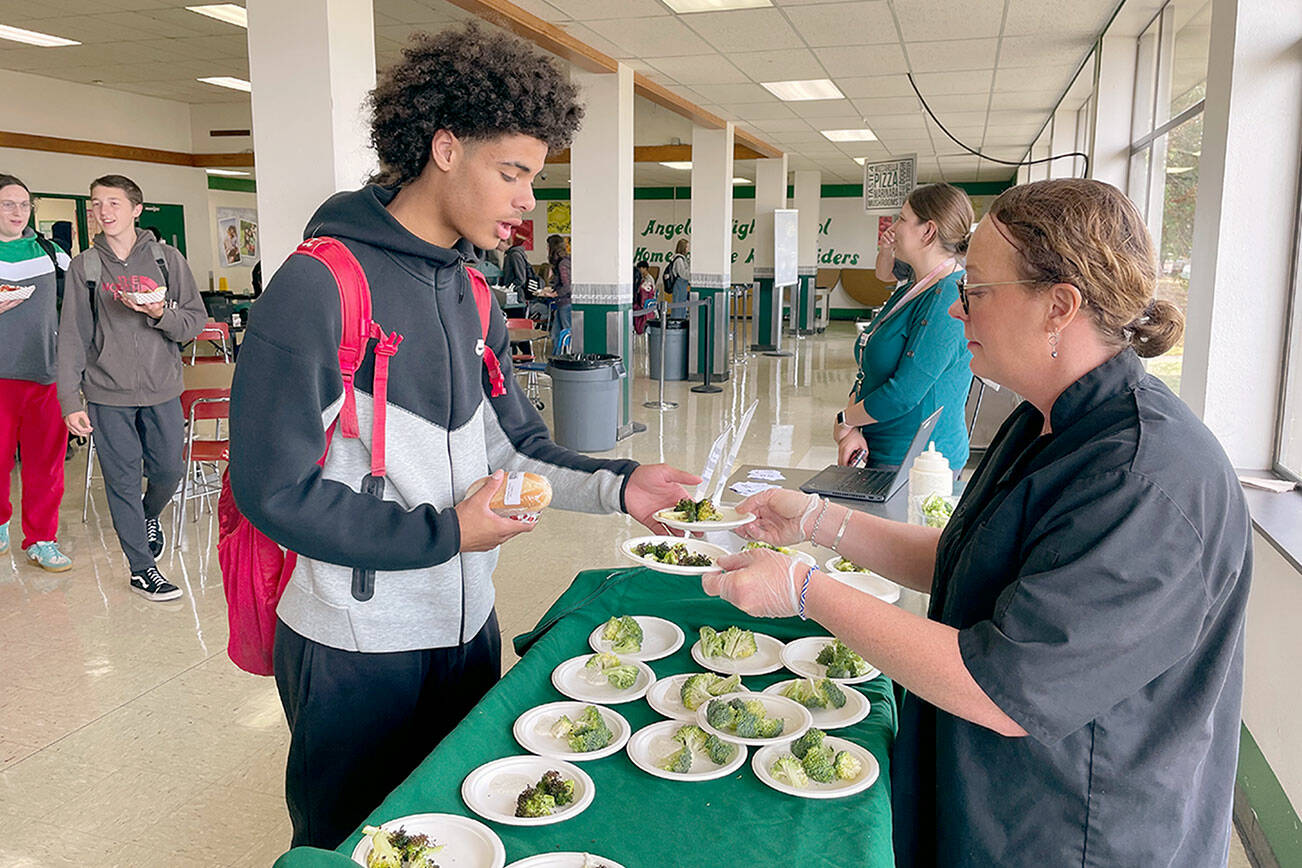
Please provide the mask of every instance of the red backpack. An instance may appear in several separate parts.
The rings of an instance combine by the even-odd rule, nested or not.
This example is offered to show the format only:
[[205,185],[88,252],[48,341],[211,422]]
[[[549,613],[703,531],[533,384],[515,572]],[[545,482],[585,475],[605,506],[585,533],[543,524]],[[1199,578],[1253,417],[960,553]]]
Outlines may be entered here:
[[[228,608],[229,629],[228,655],[239,668],[256,675],[272,675],[276,607],[295,566],[297,554],[286,551],[259,531],[239,512],[230,489],[229,468],[225,471],[218,506],[219,533],[218,556]],[[387,334],[371,319],[371,297],[368,282],[360,264],[344,244],[334,238],[320,237],[303,242],[294,253],[315,258],[328,267],[338,287],[343,324],[338,356],[344,387],[344,400],[336,425],[344,438],[359,438],[353,377],[361,365],[371,339],[376,339],[374,368],[371,478],[378,480],[381,492],[385,475],[385,418],[389,361],[404,338],[395,332]],[[506,394],[502,367],[486,342],[491,321],[492,297],[486,281],[480,272],[467,267],[481,321],[484,364],[490,376],[492,397]],[[369,599],[373,591],[374,570],[354,569],[353,593],[359,600]],[[323,467],[336,427],[333,423],[327,431],[326,453],[316,462]]]

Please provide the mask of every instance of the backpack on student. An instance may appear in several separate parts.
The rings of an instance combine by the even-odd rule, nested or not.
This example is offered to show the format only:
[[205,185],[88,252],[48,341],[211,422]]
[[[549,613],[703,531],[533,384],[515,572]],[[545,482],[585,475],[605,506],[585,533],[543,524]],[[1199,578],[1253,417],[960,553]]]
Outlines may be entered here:
[[[86,253],[83,262],[86,287],[89,293],[92,316],[92,344],[98,330],[98,301],[97,288],[102,278],[103,265],[97,249],[92,246]],[[169,273],[165,262],[163,245],[155,239],[147,242],[151,255],[160,271],[168,297],[173,297]]]
[[686,267],[686,257],[680,253],[675,253],[671,257],[662,274],[662,283],[664,291],[667,297],[673,297],[679,280],[687,282],[688,276],[681,271]]
[[[297,554],[286,551],[255,528],[239,510],[231,492],[228,467],[224,474],[218,506],[219,535],[218,557],[228,609],[229,634],[228,655],[239,668],[256,675],[272,675],[276,606],[296,566]],[[336,427],[344,438],[359,438],[353,378],[364,360],[370,339],[376,338],[373,391],[371,470],[362,490],[378,498],[383,494],[385,475],[385,426],[389,361],[404,338],[395,332],[387,334],[371,319],[371,296],[365,273],[352,252],[338,239],[318,236],[299,245],[294,254],[310,256],[328,267],[337,285],[344,325],[337,356],[344,385],[344,401],[337,421],[326,432],[326,450],[317,463],[323,467]],[[486,345],[492,314],[492,294],[483,275],[467,266],[481,323],[483,358],[490,377],[492,397],[506,394],[503,371],[492,349]],[[354,568],[352,580],[352,596],[361,601],[369,600],[374,592],[374,570]]]
[[38,233],[35,237],[36,242],[51,260],[54,267],[56,278],[56,302],[61,305],[65,287],[66,270],[59,265],[58,256],[59,250],[51,240]]

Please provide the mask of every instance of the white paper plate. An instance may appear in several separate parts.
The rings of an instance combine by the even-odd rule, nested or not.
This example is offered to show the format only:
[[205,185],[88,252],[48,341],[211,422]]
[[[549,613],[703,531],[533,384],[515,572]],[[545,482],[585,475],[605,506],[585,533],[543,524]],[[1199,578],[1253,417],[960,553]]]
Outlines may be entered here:
[[768,768],[783,754],[788,753],[791,740],[779,745],[767,746],[755,752],[751,764],[756,777],[767,786],[786,794],[803,798],[822,799],[840,798],[864,791],[874,784],[880,773],[880,767],[874,756],[860,745],[841,738],[828,735],[824,742],[838,751],[848,750],[859,759],[863,766],[859,777],[851,781],[837,780],[827,783],[821,783],[811,780],[806,788],[797,788],[773,778]]
[[0,292],[0,302],[24,300],[29,299],[36,289],[35,285],[20,287],[13,285],[5,284],[6,289]]
[[[381,828],[391,832],[401,827],[409,833],[425,833],[445,847],[437,855],[436,861],[444,868],[504,868],[506,856],[504,846],[496,834],[481,822],[464,816],[441,813],[426,813],[405,816],[381,824]],[[372,847],[370,837],[365,835],[354,849],[351,859],[364,866]]]
[[[641,651],[619,654],[621,659],[647,661],[660,659],[673,653],[681,647],[685,639],[683,631],[676,624],[663,618],[652,616],[633,615],[643,632],[643,639]],[[589,644],[595,651],[606,652],[611,650],[612,642],[601,638],[605,625],[604,621],[590,635]]]
[[758,699],[764,704],[768,717],[779,717],[785,720],[783,732],[775,738],[742,738],[731,732],[713,727],[708,723],[707,716],[708,702],[699,708],[697,714],[697,723],[706,731],[732,742],[753,746],[762,746],[788,743],[803,734],[812,724],[812,717],[808,709],[796,702],[785,697],[764,693],[730,693],[717,698],[726,702],[733,698]]
[[[817,560],[813,555],[803,551],[792,549],[788,545],[790,552],[789,556],[809,566],[817,566]],[[745,543],[750,541],[742,540],[743,544],[738,550],[739,553],[751,550],[745,548]],[[777,553],[784,554],[782,551]]]
[[610,705],[624,703],[642,698],[656,679],[654,673],[645,662],[620,658],[640,671],[632,687],[621,690],[611,685],[605,677],[585,669],[585,664],[592,655],[583,655],[563,661],[552,671],[551,682],[558,691],[572,699],[587,703]]
[[597,706],[598,710],[613,734],[611,742],[604,748],[584,753],[577,753],[570,750],[566,740],[553,737],[549,729],[563,714],[574,720],[590,703],[571,701],[561,701],[549,703],[532,708],[517,718],[513,726],[513,734],[520,745],[532,753],[541,756],[578,762],[598,759],[612,755],[622,749],[630,737],[631,727],[623,716],[611,709]]
[[703,533],[714,531],[732,530],[754,521],[756,517],[754,514],[746,514],[738,512],[734,506],[720,506],[716,508],[721,517],[717,520],[690,522],[672,518],[665,518],[666,515],[675,512],[671,509],[661,510],[654,514],[654,518],[666,526],[678,530]]
[[825,571],[833,578],[842,583],[872,595],[888,603],[894,603],[899,599],[901,592],[901,586],[881,576],[871,572],[848,572],[836,570],[834,565],[842,559],[840,556],[834,556],[825,563]]
[[124,294],[137,304],[144,305],[151,305],[163,301],[166,294],[166,288],[165,286],[149,292],[128,292]]
[[[846,704],[839,709],[833,708],[810,708],[813,726],[826,731],[850,726],[861,721],[867,717],[871,709],[870,700],[857,690],[847,688],[842,690],[846,697]],[[786,681],[776,683],[764,689],[764,693],[782,695],[782,690],[799,679],[790,679]]]
[[[545,825],[564,821],[578,815],[590,805],[594,797],[595,787],[591,778],[576,765],[560,760],[535,756],[511,756],[492,761],[477,768],[466,777],[461,788],[462,799],[471,810],[488,820],[508,825],[523,826]],[[557,770],[563,779],[575,781],[576,798],[568,804],[557,808],[553,814],[544,817],[516,818],[515,813],[518,796],[528,786],[535,785],[548,770]]]
[[757,651],[750,658],[734,659],[721,656],[708,657],[701,651],[701,643],[699,639],[692,645],[691,654],[695,661],[709,670],[727,675],[735,673],[744,676],[764,674],[777,671],[783,667],[782,653],[785,646],[779,639],[756,632],[755,636]]
[[[794,640],[786,645],[781,654],[782,663],[791,671],[804,677],[819,678],[826,677],[827,667],[816,662],[817,655],[827,645],[835,640],[830,636],[819,637],[805,637]],[[830,679],[840,684],[856,684],[869,681],[881,674],[880,670],[870,664],[867,674],[853,678],[838,678]]]
[[625,868],[621,864],[608,858],[587,853],[575,852],[542,853],[512,863],[505,868],[590,868]]
[[[660,714],[673,720],[695,722],[697,718],[697,711],[688,709],[682,702],[681,693],[683,682],[694,673],[684,673],[659,680],[650,688],[646,696],[647,701],[651,708]],[[739,692],[750,692],[743,684],[739,684]]]
[[650,724],[634,734],[628,743],[627,752],[630,760],[639,768],[651,775],[669,780],[689,782],[712,780],[729,775],[745,764],[747,750],[739,744],[732,760],[722,766],[714,764],[703,752],[694,752],[692,768],[688,773],[671,772],[659,767],[658,763],[683,746],[672,737],[684,723],[675,719]]
[[633,553],[634,547],[644,543],[654,543],[683,544],[690,553],[708,555],[712,561],[728,554],[728,551],[720,546],[690,537],[658,536],[639,537],[626,540],[620,544],[620,551],[626,556],[640,565],[658,572],[677,575],[702,575],[706,573],[721,571],[717,566],[697,567],[665,564]]

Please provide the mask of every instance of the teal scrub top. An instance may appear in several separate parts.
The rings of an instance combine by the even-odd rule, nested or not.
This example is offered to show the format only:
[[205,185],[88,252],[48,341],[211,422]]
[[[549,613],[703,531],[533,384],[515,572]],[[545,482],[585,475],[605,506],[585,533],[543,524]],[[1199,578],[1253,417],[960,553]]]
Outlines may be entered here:
[[962,323],[950,316],[947,309],[958,299],[957,281],[963,273],[961,269],[945,277],[890,315],[913,284],[909,282],[898,287],[866,330],[857,338],[854,351],[860,371],[851,395],[876,422],[860,428],[868,444],[871,462],[882,465],[900,465],[921,422],[942,405],[943,409],[932,439],[955,471],[965,466],[969,451],[964,411],[972,376]]

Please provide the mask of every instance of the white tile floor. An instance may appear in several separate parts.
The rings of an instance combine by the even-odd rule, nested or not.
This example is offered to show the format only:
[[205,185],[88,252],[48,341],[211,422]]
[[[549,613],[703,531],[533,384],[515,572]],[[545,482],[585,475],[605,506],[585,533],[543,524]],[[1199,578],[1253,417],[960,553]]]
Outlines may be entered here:
[[[267,866],[288,846],[289,826],[283,803],[282,777],[287,733],[272,679],[245,675],[226,660],[225,604],[215,557],[215,527],[206,514],[185,529],[186,549],[169,548],[159,567],[186,592],[179,601],[152,604],[127,591],[127,573],[98,482],[93,485],[89,523],[81,523],[83,452],[69,462],[61,538],[76,565],[66,574],[47,574],[26,564],[16,547],[0,559],[0,849],[0,868],[51,866]],[[644,338],[638,341],[633,413],[649,430],[620,443],[610,455],[651,462],[664,460],[699,471],[714,436],[756,399],[761,405],[739,460],[744,463],[816,467],[836,460],[830,444],[830,412],[842,403],[853,377],[850,325],[837,323],[827,335],[799,340],[795,358],[751,357],[716,396],[691,393],[686,383],[668,383],[666,396],[681,406],[662,414],[641,406],[656,390],[645,377]],[[534,532],[505,546],[496,576],[506,667],[515,661],[508,639],[530,628],[580,569],[617,564],[616,542],[640,530],[628,517],[582,515],[548,513]],[[1230,865],[1248,865],[1236,838]],[[17,513],[10,526],[19,537]]]

